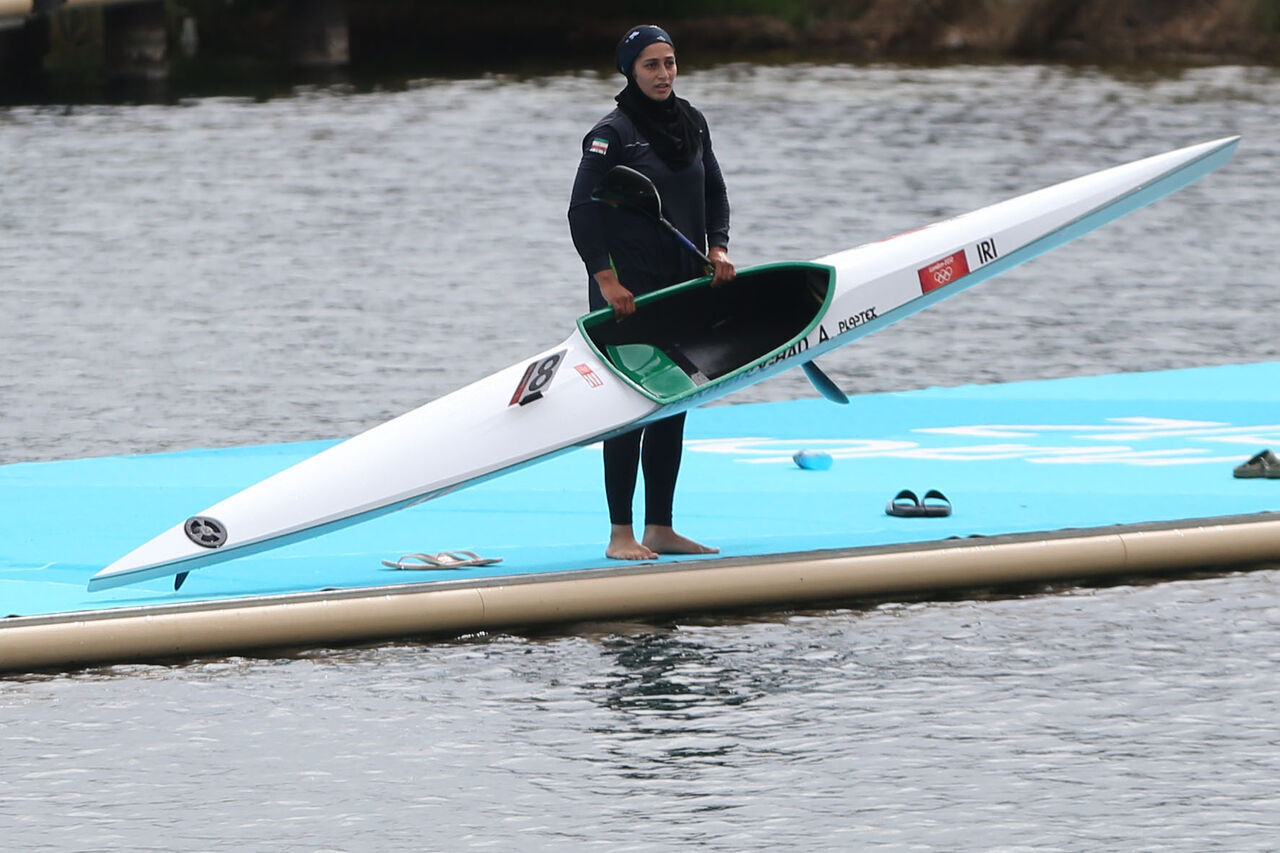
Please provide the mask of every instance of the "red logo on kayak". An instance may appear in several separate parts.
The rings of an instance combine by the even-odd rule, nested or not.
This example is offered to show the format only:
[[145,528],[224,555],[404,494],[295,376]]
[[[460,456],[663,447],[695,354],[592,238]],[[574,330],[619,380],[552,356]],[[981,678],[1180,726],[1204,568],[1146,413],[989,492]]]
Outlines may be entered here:
[[600,378],[592,369],[588,364],[585,363],[575,366],[575,370],[582,376],[589,386],[594,388],[603,386],[603,382]]
[[968,274],[970,270],[964,251],[960,250],[929,265],[918,270],[918,275],[923,294],[944,286]]

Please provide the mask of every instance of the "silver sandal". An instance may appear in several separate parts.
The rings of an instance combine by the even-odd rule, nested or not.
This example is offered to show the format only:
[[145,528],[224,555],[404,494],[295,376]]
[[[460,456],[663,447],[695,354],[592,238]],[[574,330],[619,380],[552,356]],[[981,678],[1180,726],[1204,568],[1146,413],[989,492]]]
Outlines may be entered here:
[[413,553],[402,555],[397,561],[381,560],[383,566],[400,570],[430,570],[445,569],[449,570],[492,565],[501,562],[503,558],[483,558],[471,551],[445,551],[437,554]]

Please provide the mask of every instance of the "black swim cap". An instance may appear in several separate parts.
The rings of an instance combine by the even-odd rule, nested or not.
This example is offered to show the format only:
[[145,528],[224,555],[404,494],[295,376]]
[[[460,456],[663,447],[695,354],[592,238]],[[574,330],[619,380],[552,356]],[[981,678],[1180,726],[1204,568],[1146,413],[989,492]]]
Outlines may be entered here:
[[661,42],[675,47],[668,33],[661,28],[654,25],[639,25],[629,30],[618,44],[616,56],[618,70],[630,80],[635,61],[641,52],[650,45]]

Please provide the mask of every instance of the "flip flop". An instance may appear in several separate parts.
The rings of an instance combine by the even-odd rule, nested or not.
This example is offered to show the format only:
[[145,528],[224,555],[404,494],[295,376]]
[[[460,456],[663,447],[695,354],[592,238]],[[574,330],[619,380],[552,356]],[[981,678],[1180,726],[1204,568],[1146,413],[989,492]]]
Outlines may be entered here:
[[402,555],[397,561],[381,560],[383,566],[400,570],[426,570],[449,569],[449,570],[491,565],[501,562],[503,558],[482,558],[473,551],[445,551],[438,554],[414,553]]
[[921,500],[921,506],[927,517],[946,517],[950,515],[952,510],[951,504],[948,498],[937,489],[929,489]]
[[904,489],[897,494],[886,506],[886,514],[897,517],[945,517],[951,514],[951,503],[939,490],[931,489],[925,493],[923,500],[910,490]]
[[1237,478],[1263,478],[1280,479],[1280,458],[1269,449],[1264,449],[1246,462],[1234,468],[1233,475]]

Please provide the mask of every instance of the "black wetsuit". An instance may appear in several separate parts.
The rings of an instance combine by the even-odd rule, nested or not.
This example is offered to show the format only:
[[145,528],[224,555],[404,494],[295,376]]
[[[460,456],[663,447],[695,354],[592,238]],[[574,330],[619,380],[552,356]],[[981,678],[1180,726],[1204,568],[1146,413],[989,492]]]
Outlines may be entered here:
[[[663,228],[642,213],[592,202],[590,195],[609,168],[622,163],[652,179],[662,199],[664,216],[699,248],[728,245],[729,208],[724,179],[713,151],[705,118],[694,110],[701,152],[690,165],[675,171],[657,155],[622,109],[615,109],[594,126],[584,140],[568,214],[573,241],[589,274],[589,304],[593,310],[608,306],[592,275],[612,266],[621,284],[637,296],[705,274],[699,261]],[[645,524],[671,526],[675,485],[680,463],[685,417],[683,413],[604,442],[605,483],[611,523],[630,525],[638,466],[643,462],[645,481]]]

